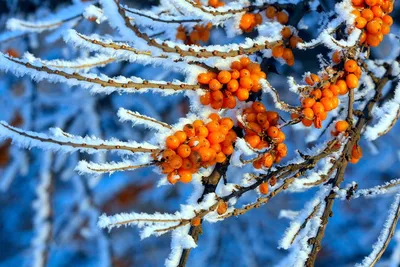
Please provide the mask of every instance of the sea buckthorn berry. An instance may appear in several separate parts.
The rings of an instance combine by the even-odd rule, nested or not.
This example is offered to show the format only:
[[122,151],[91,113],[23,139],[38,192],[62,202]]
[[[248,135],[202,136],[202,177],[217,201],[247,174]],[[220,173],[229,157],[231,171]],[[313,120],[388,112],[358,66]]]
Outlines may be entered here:
[[223,100],[224,98],[224,94],[219,90],[215,91],[214,90],[211,94],[211,98],[215,101],[218,101],[219,102]]
[[232,69],[237,70],[239,71],[243,69],[243,67],[241,63],[239,62],[241,61],[234,61],[233,63],[232,61],[231,68]]
[[281,58],[283,56],[284,50],[285,49],[283,45],[277,45],[272,48],[272,53],[273,57],[277,58]]
[[291,47],[292,49],[293,47],[293,49],[297,47],[297,44],[302,42],[303,41],[300,37],[296,36],[291,36],[293,37],[290,37],[289,43]]
[[331,111],[333,108],[333,103],[330,97],[323,97],[322,99],[321,97],[320,103],[324,106],[324,110],[327,111]]
[[219,115],[216,113],[212,113],[207,117],[213,121],[219,122],[220,118],[221,119]]
[[223,87],[222,86],[220,82],[216,79],[213,79],[209,82],[209,86],[210,90],[214,91],[219,90]]
[[340,63],[341,61],[341,55],[340,51],[335,51],[332,55],[332,61],[336,64]]
[[[339,98],[335,96],[331,98],[332,103],[333,105],[333,109],[337,108],[339,105]],[[322,120],[324,120],[323,118]]]
[[176,155],[172,157],[168,162],[171,168],[176,169],[182,168],[181,167],[183,162],[182,158],[178,155]]
[[220,126],[219,121],[218,123],[219,119],[212,119],[212,121],[206,124],[206,126],[209,132],[212,133],[210,132],[215,132],[219,130]]
[[364,0],[352,0],[353,5],[358,6],[363,5],[364,4]]
[[276,177],[274,176],[272,177],[268,180],[268,181],[270,185],[271,186],[272,186],[276,185],[277,181]]
[[217,77],[219,82],[221,82],[223,84],[227,84],[231,79],[231,73],[229,71],[223,70],[224,71],[220,71]]
[[[236,80],[236,79],[240,78],[240,74],[239,70],[235,69],[232,69],[231,74],[231,78]],[[239,63],[240,65],[240,62]]]
[[262,163],[264,167],[268,168],[272,167],[272,166],[274,162],[274,157],[269,153],[267,153],[263,155],[262,159]]
[[359,29],[363,29],[367,24],[367,20],[363,17],[357,17],[355,21],[355,27]]
[[249,122],[246,131],[251,134],[258,134],[262,132],[262,128],[261,127],[258,123],[254,122]]
[[261,142],[261,138],[257,135],[246,135],[245,138],[246,141],[251,147],[256,148],[259,144]]
[[379,45],[381,41],[379,37],[377,35],[371,34],[367,34],[367,38],[366,40],[368,45],[372,47],[375,47]]
[[209,92],[207,92],[201,96],[200,99],[201,104],[205,105],[209,105],[211,102],[211,93]]
[[247,100],[249,97],[249,91],[243,88],[239,88],[237,91],[237,96],[238,100],[243,101]]
[[208,84],[210,82],[211,78],[207,73],[202,73],[198,75],[198,82],[202,84]]
[[294,57],[292,50],[289,48],[284,48],[283,54],[282,57],[284,59],[287,61],[293,59]]
[[195,129],[196,136],[200,136],[207,137],[209,133],[208,128],[204,126],[200,126],[196,128]]
[[281,143],[276,146],[276,150],[278,153],[280,157],[286,157],[288,152],[288,150],[286,144],[282,143]]
[[357,87],[358,87],[358,78],[353,74],[348,74],[346,77],[346,83],[348,88],[353,89]]
[[285,134],[281,131],[277,134],[279,135],[275,138],[274,137],[274,142],[277,143],[282,143],[284,142],[286,138]]
[[374,18],[374,14],[372,10],[367,8],[361,11],[361,16],[364,18],[368,21],[372,20]]
[[259,113],[256,115],[256,119],[259,124],[263,126],[264,129],[264,125],[267,121],[268,122],[268,126],[269,126],[268,115],[267,116],[266,112],[262,112],[264,113]]
[[240,78],[246,77],[250,77],[251,74],[249,70],[247,69],[244,69],[240,70]]
[[268,136],[272,138],[276,138],[278,135],[280,130],[278,130],[280,129],[274,126],[272,126],[268,128],[267,132]]
[[172,157],[176,155],[176,152],[174,150],[170,149],[167,149],[163,151],[163,155],[162,155],[164,159],[168,160],[167,161],[171,159]]
[[367,26],[366,26],[368,33],[375,34],[379,33],[381,30],[381,23],[378,21],[374,19],[367,23]]
[[313,124],[313,120],[310,120],[306,118],[303,118],[302,120],[302,124],[307,127],[311,126]]
[[312,108],[306,107],[308,108],[303,109],[303,111],[302,112],[305,118],[311,120],[314,118],[314,112]]
[[186,133],[187,137],[191,137],[195,136],[195,127],[194,129],[193,125],[189,124],[186,124],[183,129],[184,132]]
[[385,35],[389,34],[390,32],[390,26],[384,23],[383,23],[381,27],[381,33]]
[[200,126],[203,126],[204,125],[203,121],[198,119],[198,120],[193,121],[193,124],[192,124],[194,128],[196,128]]
[[221,201],[218,205],[217,209],[217,213],[220,215],[224,214],[225,213],[226,213],[228,206],[229,205],[225,202]]
[[251,61],[248,57],[242,57],[241,59],[240,57],[240,62],[242,65],[242,66],[246,67]]
[[337,132],[343,132],[347,130],[349,126],[348,122],[346,121],[338,121],[337,123],[336,121],[335,128]]
[[227,87],[228,91],[232,92],[236,92],[238,90],[239,86],[239,82],[236,80],[233,79],[229,81],[227,85]]
[[352,158],[351,158],[349,162],[352,164],[357,164],[358,163],[360,159]]
[[187,170],[191,170],[193,167],[193,163],[191,162],[189,158],[184,158],[182,163],[182,167],[180,168]]
[[224,125],[228,127],[228,129],[232,129],[234,125],[234,123],[232,119],[228,118],[224,118],[220,120],[220,125]]
[[383,16],[383,12],[380,6],[376,5],[371,8],[371,9],[373,13],[374,17],[381,18]]
[[363,153],[361,147],[358,145],[354,145],[352,149],[351,156],[352,158],[359,159],[362,157]]
[[256,169],[261,169],[263,165],[261,157],[260,159],[258,159],[254,161],[253,162],[253,167]]
[[338,80],[336,83],[337,87],[338,86],[340,90],[340,95],[345,95],[348,91],[347,83],[343,80]]
[[392,26],[393,22],[393,20],[391,16],[389,15],[385,15],[382,17],[383,23],[384,23],[388,25],[388,26]]
[[166,146],[169,148],[174,150],[179,147],[180,143],[179,139],[176,136],[172,135],[170,136],[168,136],[166,140]]
[[283,24],[287,24],[289,19],[288,14],[286,12],[282,11],[281,11],[277,13],[277,19],[279,23]]
[[171,167],[168,162],[162,162],[164,163],[160,163],[162,164],[160,165],[162,173],[167,174],[168,174],[174,171],[174,168]]
[[322,104],[318,102],[313,105],[312,110],[313,110],[315,115],[317,116],[325,111],[323,104]]
[[269,121],[271,125],[276,125],[279,119],[279,114],[277,112],[271,111],[266,111],[266,113],[268,117],[268,121]]
[[241,77],[240,80],[240,86],[244,88],[250,89],[253,85],[253,82],[251,78],[249,77]]
[[266,10],[266,14],[267,18],[272,19],[276,16],[277,12],[277,9],[275,7],[271,6],[269,6]]
[[351,73],[355,71],[357,69],[358,65],[356,61],[351,59],[346,61],[344,66],[346,71]]
[[207,138],[210,143],[211,144],[215,144],[223,142],[225,139],[225,135],[223,133],[219,132],[211,132],[208,137],[209,138]]
[[291,34],[292,34],[290,28],[286,26],[282,28],[281,33],[282,37],[285,39],[286,39],[290,38]]
[[329,89],[323,89],[322,92],[322,97],[332,97],[334,96],[333,92]]
[[253,24],[255,24],[255,18],[254,14],[248,13],[247,13],[243,15],[240,21],[240,28],[243,30],[247,30],[252,27]]
[[258,113],[262,112],[266,112],[265,106],[260,102],[256,102],[258,101],[255,102],[252,104],[252,108]]
[[234,151],[234,147],[231,145],[227,146],[225,146],[222,148],[222,152],[226,155],[228,156],[232,154]]
[[196,216],[197,217],[194,217],[191,221],[191,225],[195,227],[199,226],[201,223],[201,218]]
[[218,152],[216,156],[216,160],[218,163],[222,163],[226,161],[226,155],[222,152]]
[[192,174],[189,170],[185,170],[182,169],[178,170],[179,180],[179,181],[186,184],[187,183],[191,182],[192,178]]
[[331,86],[330,84],[329,90],[332,92],[333,96],[336,96],[340,94],[340,90],[339,86],[332,84]]
[[320,89],[316,89],[314,90],[309,94],[313,97],[315,97],[313,98],[317,100],[320,99],[322,96],[322,91]]
[[318,75],[314,74],[311,74],[305,78],[305,82],[309,85],[312,86],[319,82],[320,82],[320,77],[319,79]]
[[259,187],[260,193],[263,194],[268,194],[269,188],[269,184],[266,182],[262,183],[261,183]]
[[365,3],[370,6],[371,6],[371,7],[376,5],[377,4],[377,0],[365,0]]

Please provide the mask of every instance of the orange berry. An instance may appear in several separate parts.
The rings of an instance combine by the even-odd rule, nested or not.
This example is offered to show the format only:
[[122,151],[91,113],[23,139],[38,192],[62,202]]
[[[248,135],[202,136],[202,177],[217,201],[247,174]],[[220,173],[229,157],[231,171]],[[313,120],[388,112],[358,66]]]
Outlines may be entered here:
[[241,63],[239,62],[241,61],[234,61],[233,63],[232,61],[231,68],[231,69],[240,71],[241,69],[242,71],[243,67]]
[[222,152],[218,152],[216,156],[216,160],[218,163],[222,163],[226,161],[226,155]]
[[272,167],[274,161],[274,157],[269,153],[267,153],[263,155],[262,159],[262,163],[265,167],[269,168]]
[[232,119],[228,118],[224,118],[220,120],[220,125],[223,125],[228,127],[228,129],[232,129],[234,125],[234,123]]
[[309,119],[310,120],[314,118],[314,112],[312,108],[308,107],[304,109],[303,108],[302,112],[305,118]]
[[259,113],[256,115],[256,119],[259,124],[262,125],[263,129],[266,123],[268,123],[268,127],[265,128],[268,128],[269,126],[268,116],[265,112],[263,113]]
[[180,143],[179,139],[176,136],[172,135],[170,136],[168,136],[166,140],[166,146],[169,148],[174,150],[179,147]]
[[202,105],[209,105],[211,102],[211,93],[209,92],[207,92],[201,96],[200,97],[200,101]]
[[390,26],[384,23],[383,23],[381,27],[381,33],[385,35],[389,34],[391,29],[390,30]]
[[284,48],[283,54],[282,57],[284,59],[287,61],[294,58],[294,56],[292,50],[289,48]]
[[363,17],[357,17],[355,20],[355,27],[359,29],[363,29],[367,24],[367,20]]
[[225,135],[223,133],[219,132],[211,132],[207,138],[210,143],[211,144],[215,144],[223,142],[225,139]]
[[277,19],[279,23],[283,24],[287,24],[287,23],[289,19],[288,14],[286,12],[282,11],[281,11],[277,13]]
[[187,170],[191,170],[193,168],[193,164],[190,160],[189,158],[184,158],[182,163],[182,167],[180,168]]
[[219,82],[221,82],[223,84],[227,84],[231,79],[231,73],[229,71],[223,70],[224,71],[220,71],[217,77]]
[[243,77],[241,78],[240,79],[240,86],[244,88],[250,89],[253,85],[253,82],[251,78],[249,77]]
[[322,92],[322,97],[333,97],[333,93],[330,89],[326,88],[327,89],[323,89]]
[[236,107],[236,98],[233,96],[231,95],[229,96],[225,98],[224,97],[223,103],[223,107],[226,108],[232,109]]
[[393,20],[391,16],[389,15],[385,15],[382,17],[383,23],[384,23],[388,25],[388,26],[392,26],[393,22]]
[[226,140],[230,140],[230,142],[234,142],[236,140],[237,136],[234,130],[231,129],[226,136]]
[[209,132],[217,132],[219,129],[220,128],[219,119],[215,119],[213,120],[212,118],[212,121],[206,124],[206,126]]
[[365,31],[363,31],[359,39],[360,44],[362,44],[366,41],[367,35]]
[[279,143],[276,147],[276,151],[277,151],[280,157],[286,157],[288,152],[288,150],[286,144],[282,143]]
[[204,125],[203,121],[198,119],[198,120],[193,121],[193,124],[192,124],[194,128],[196,128],[200,126],[203,126]]
[[352,164],[357,164],[358,163],[360,159],[351,158],[349,162]]
[[[234,68],[231,72],[231,77],[232,79],[236,79],[240,78],[240,74],[239,70],[235,69]],[[239,63],[240,65],[240,62]]]
[[240,25],[239,25],[241,29],[246,30],[250,28],[251,26],[255,24],[255,15],[250,13],[247,13],[243,15],[240,21]]
[[240,58],[240,63],[241,63],[243,67],[245,67],[252,61],[247,57],[244,57]]
[[247,100],[249,97],[249,91],[243,88],[239,88],[237,91],[236,95],[238,99],[238,100],[243,101]]
[[269,121],[271,125],[276,125],[279,119],[279,114],[277,112],[271,111],[266,111],[266,113],[268,117],[268,121]]
[[310,119],[303,118],[302,120],[302,124],[307,127],[311,126],[313,122],[313,120],[308,120]]
[[183,129],[184,132],[186,133],[187,137],[191,137],[195,136],[195,128],[190,124],[186,124]]
[[338,121],[337,123],[336,121],[335,128],[337,132],[343,132],[347,130],[349,126],[348,122],[346,121]]
[[381,23],[378,21],[374,19],[367,23],[366,30],[367,28],[368,33],[375,34],[379,33],[381,30]]
[[218,123],[221,118],[220,117],[217,113],[212,113],[207,117],[213,121],[216,121]]
[[225,202],[221,201],[218,206],[217,209],[217,213],[220,215],[224,214],[225,213],[226,213],[228,206],[229,205]]
[[233,79],[229,81],[227,85],[227,87],[228,91],[233,92],[237,91],[239,87],[239,82],[236,80]]
[[373,6],[377,4],[377,0],[365,0],[365,3],[370,6],[372,7]]
[[336,64],[340,63],[341,61],[341,56],[340,51],[335,51],[332,56],[332,61]]
[[176,155],[176,152],[174,150],[170,149],[167,149],[163,151],[163,159],[167,160],[167,161],[171,159],[172,157]]
[[358,78],[353,74],[348,74],[346,77],[346,82],[347,86],[349,89],[353,89],[357,87],[358,87]]
[[260,137],[257,135],[246,135],[245,138],[246,141],[251,147],[256,148],[259,144],[261,141]]
[[201,161],[206,162],[210,160],[212,156],[213,153],[216,153],[213,149],[204,147],[201,147],[198,151],[199,155],[200,153]]
[[255,101],[252,105],[253,110],[258,113],[263,112],[267,111],[266,110],[265,107],[261,102]]
[[225,146],[222,148],[222,152],[226,155],[227,155],[227,156],[232,154],[234,151],[234,147],[231,145],[227,146]]
[[367,34],[367,38],[366,40],[368,45],[372,47],[375,47],[379,45],[381,41],[379,37],[377,35],[371,34]]
[[364,4],[364,0],[352,0],[353,5],[358,6],[363,5]]
[[272,19],[276,16],[277,10],[275,7],[271,6],[269,6],[266,10],[266,14],[267,18]]
[[302,107],[305,108],[311,108],[315,103],[316,102],[315,99],[311,98],[307,98],[303,99],[302,103]]
[[278,58],[282,57],[284,52],[284,46],[282,45],[277,45],[272,48],[272,53],[273,57]]
[[262,183],[261,183],[259,187],[260,193],[263,194],[268,194],[269,188],[269,184],[266,182]]
[[319,102],[318,102],[314,104],[312,108],[312,111],[313,109],[315,115],[317,116],[325,111],[323,104],[322,104]]
[[340,92],[339,94],[341,95],[345,95],[348,91],[347,83],[343,80],[338,80],[336,83],[337,87],[338,86],[340,90],[339,92]]
[[181,168],[183,162],[182,158],[178,155],[173,156],[171,159],[170,159],[168,163],[169,163],[170,167],[174,169],[178,169]]
[[315,85],[315,84],[320,82],[320,79],[318,75],[314,74],[310,74],[309,76],[305,77],[305,81],[308,85],[312,86]]
[[317,100],[321,98],[322,96],[322,91],[319,89],[315,89],[309,94],[312,96]]
[[180,143],[184,143],[185,142],[187,138],[187,134],[183,131],[178,131],[173,135],[177,137]]
[[367,8],[365,9],[363,9],[361,13],[361,16],[364,18],[368,21],[372,20],[374,18],[374,14],[372,10]]
[[191,182],[192,178],[192,174],[189,170],[185,170],[181,169],[179,170],[178,171],[179,177],[179,181],[186,184],[187,183]]
[[337,108],[339,105],[339,98],[335,96],[331,98],[332,103],[333,105],[333,109]]
[[268,136],[272,138],[276,138],[278,135],[280,130],[278,130],[280,129],[274,126],[272,126],[268,128],[267,132]]
[[261,24],[262,22],[262,16],[258,13],[256,14],[255,15],[255,21],[257,25]]
[[351,59],[346,61],[344,67],[346,71],[351,73],[355,71],[357,69],[358,65],[356,61]]
[[197,77],[199,83],[204,84],[208,84],[210,82],[211,78],[207,73],[202,73],[198,75],[198,79]]
[[198,126],[200,127],[195,128],[196,137],[197,136],[207,137],[209,133],[209,132],[207,128],[208,127],[202,126]]
[[286,26],[282,28],[281,33],[282,37],[285,39],[291,38],[290,37],[292,33],[289,27]]
[[257,134],[261,133],[262,129],[260,125],[258,123],[254,122],[249,122],[247,127],[246,130],[249,134]]
[[223,95],[222,91],[218,90],[217,91],[213,91],[211,94],[212,101],[213,100],[219,102],[223,100],[224,99],[224,95]]
[[292,49],[293,47],[293,49],[297,47],[297,44],[302,42],[303,41],[300,37],[296,36],[292,36],[289,41],[289,43],[291,47]]
[[260,159],[253,161],[253,167],[256,169],[261,169],[263,165],[262,160],[263,159]]
[[324,110],[327,111],[331,111],[333,108],[333,103],[330,97],[323,97],[322,99],[321,97],[320,103],[324,106]]
[[381,18],[383,16],[383,12],[380,6],[376,5],[377,6],[373,6],[371,9],[373,13],[374,16],[378,18]]
[[329,89],[332,93],[334,97],[335,96],[339,95],[340,91],[340,90],[339,86],[333,84],[331,85],[330,85]]
[[219,90],[223,87],[222,86],[220,82],[216,79],[212,79],[211,81],[210,79],[209,86],[210,90],[214,91]]
[[285,134],[281,131],[277,134],[279,135],[275,138],[274,137],[274,142],[277,143],[282,143],[284,142],[286,138]]
[[201,218],[196,216],[197,217],[194,217],[191,221],[191,225],[195,227],[199,226],[201,223]]
[[248,69],[243,69],[241,70],[240,71],[240,75],[241,79],[243,77],[250,77],[251,73],[250,72]]

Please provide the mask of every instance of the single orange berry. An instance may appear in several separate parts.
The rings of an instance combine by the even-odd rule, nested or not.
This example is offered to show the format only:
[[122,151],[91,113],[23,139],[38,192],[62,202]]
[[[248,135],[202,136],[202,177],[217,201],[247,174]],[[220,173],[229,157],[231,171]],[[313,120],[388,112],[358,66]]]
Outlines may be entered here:
[[274,156],[269,153],[265,153],[267,154],[264,154],[262,158],[262,162],[263,166],[266,166],[264,167],[268,168],[272,167],[274,160]]
[[263,194],[268,194],[269,188],[269,184],[266,182],[262,183],[261,183],[259,187],[260,193]]
[[346,121],[342,121],[344,120],[336,122],[335,127],[336,131],[339,132],[343,132],[347,130],[349,126],[348,122]]
[[224,214],[225,213],[226,213],[228,206],[229,205],[225,202],[221,201],[218,206],[217,209],[217,213],[220,215]]
[[236,92],[238,90],[239,86],[239,82],[236,80],[233,79],[229,81],[227,85],[227,87],[228,91],[232,92]]
[[251,147],[256,148],[259,144],[261,141],[260,137],[257,135],[246,135],[245,138],[246,141]]
[[228,127],[228,129],[232,129],[234,125],[234,123],[232,119],[228,118],[224,118],[220,120],[220,125],[224,125]]
[[287,24],[289,19],[288,14],[286,12],[282,11],[281,11],[277,13],[277,19],[279,23],[283,24]]
[[187,139],[187,134],[183,131],[178,131],[173,135],[177,137],[180,143],[184,143]]
[[170,167],[174,169],[178,169],[181,168],[183,162],[182,158],[178,155],[173,156],[171,159],[170,159],[168,163],[169,163]]
[[272,138],[276,138],[278,135],[280,130],[278,130],[280,129],[274,126],[272,126],[268,128],[267,132],[268,136]]
[[372,20],[374,18],[374,14],[372,10],[367,8],[365,9],[363,9],[361,13],[361,16],[364,18],[368,21]]
[[269,6],[266,10],[266,14],[267,18],[272,19],[276,16],[277,10],[275,7],[271,6]]
[[185,170],[182,169],[178,170],[179,180],[179,181],[186,184],[187,183],[191,182],[192,178],[192,174],[189,170]]
[[393,22],[393,20],[391,16],[389,15],[385,15],[382,17],[383,23],[384,23],[388,25],[388,26],[392,26]]
[[223,84],[227,84],[231,79],[231,73],[229,71],[223,70],[224,71],[220,71],[217,77],[219,82],[221,82]]
[[240,58],[240,63],[241,63],[243,67],[245,67],[252,61],[247,57],[244,57]]
[[368,33],[375,34],[379,34],[377,33],[381,32],[381,23],[377,20],[374,19],[367,23],[366,30],[367,28]]
[[317,102],[313,105],[312,110],[313,110],[315,115],[317,116],[325,111],[323,104],[319,103],[321,102]]
[[355,71],[357,69],[358,65],[356,61],[351,59],[346,61],[344,67],[346,71],[351,73]]
[[247,100],[249,97],[249,91],[244,88],[239,88],[236,93],[236,95],[238,99],[238,100],[243,101]]
[[196,216],[197,217],[194,217],[191,221],[191,225],[195,227],[199,226],[201,223],[201,218]]
[[198,79],[197,77],[199,83],[204,84],[209,84],[209,83],[211,79],[210,75],[209,75],[206,73],[202,73],[198,75]]
[[337,64],[341,62],[341,56],[340,51],[335,51],[332,55],[332,59],[333,63]]
[[169,148],[174,150],[179,147],[180,143],[179,139],[176,136],[172,135],[170,136],[168,136],[166,140],[166,146]]
[[189,124],[186,124],[183,129],[184,132],[186,133],[187,137],[191,137],[195,136],[195,127],[194,129],[193,125]]
[[239,25],[242,30],[246,30],[252,27],[255,23],[255,15],[250,13],[247,13],[243,15],[240,21],[240,23]]
[[284,52],[284,46],[282,45],[277,45],[272,48],[272,53],[273,57],[278,58],[282,57]]
[[281,30],[281,34],[284,39],[286,39],[290,38],[291,34],[292,34],[290,28],[286,26]]
[[367,20],[363,17],[357,17],[355,21],[355,27],[359,29],[363,29],[367,24]]
[[358,78],[353,74],[348,74],[346,77],[346,82],[347,86],[349,89],[353,89],[357,87],[358,87]]
[[210,90],[214,91],[219,90],[223,87],[222,86],[220,82],[216,79],[211,79],[209,83],[209,86]]
[[[310,120],[312,120],[314,117],[314,112],[312,108],[310,107],[308,107],[304,109],[303,108],[302,112],[305,118],[306,118]],[[314,102],[315,104],[315,101]]]

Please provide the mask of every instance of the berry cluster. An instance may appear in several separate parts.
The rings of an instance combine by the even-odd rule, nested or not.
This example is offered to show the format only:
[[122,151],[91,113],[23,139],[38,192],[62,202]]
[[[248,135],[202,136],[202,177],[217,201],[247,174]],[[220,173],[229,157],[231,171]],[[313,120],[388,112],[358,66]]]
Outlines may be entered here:
[[390,34],[390,27],[393,23],[393,18],[389,15],[393,10],[393,2],[389,0],[352,0],[353,5],[355,9],[352,13],[356,16],[355,25],[356,28],[364,30],[360,38],[360,42],[361,44],[365,43],[369,46],[374,47],[378,46],[382,41],[385,35]]
[[209,23],[206,25],[195,25],[193,30],[189,33],[186,32],[184,27],[182,25],[178,27],[176,37],[176,39],[181,40],[186,44],[189,45],[193,44],[197,45],[201,43],[199,42],[207,43],[210,37],[210,28],[211,30],[213,24]]
[[272,52],[273,57],[278,58],[283,58],[288,65],[290,66],[294,65],[294,56],[292,50],[292,49],[296,48],[297,44],[303,40],[292,32],[292,31],[290,27],[286,26],[281,30],[281,33],[284,44],[273,47]]
[[254,102],[250,107],[243,110],[244,125],[242,124],[238,124],[245,130],[245,139],[249,146],[259,150],[271,147],[269,151],[261,156],[253,162],[253,166],[258,169],[262,167],[270,168],[274,162],[278,164],[282,158],[287,156],[287,148],[284,142],[286,138],[284,133],[277,127],[279,118],[278,113],[271,111],[267,111],[264,105],[259,102]]
[[232,154],[234,150],[233,144],[237,136],[233,129],[234,123],[230,118],[220,118],[218,114],[213,113],[208,117],[212,120],[205,124],[202,120],[196,120],[191,124],[186,124],[182,130],[177,132],[173,135],[167,137],[166,142],[166,148],[162,153],[162,159],[159,163],[163,173],[168,175],[168,180],[171,184],[175,184],[178,180],[184,183],[189,183],[192,179],[192,174],[198,172],[199,168],[211,166],[215,164],[224,162],[228,156]]
[[[261,24],[263,19],[260,13],[245,13],[242,17],[239,25],[242,31],[246,32],[250,32],[253,31],[256,26]],[[284,11],[279,11],[273,6],[269,6],[266,10],[266,17],[272,20],[276,20],[280,23],[283,24],[287,24],[287,23],[289,19],[288,14]]]
[[223,70],[218,73],[212,72],[198,74],[198,81],[201,85],[208,86],[209,91],[200,97],[200,102],[204,105],[211,105],[211,107],[215,109],[226,108],[232,109],[236,107],[236,98],[240,101],[246,101],[249,97],[251,92],[258,92],[262,89],[259,83],[260,78],[266,78],[266,73],[262,71],[260,65],[257,63],[251,62],[249,58],[243,57],[238,61],[234,61],[231,65],[231,71]]

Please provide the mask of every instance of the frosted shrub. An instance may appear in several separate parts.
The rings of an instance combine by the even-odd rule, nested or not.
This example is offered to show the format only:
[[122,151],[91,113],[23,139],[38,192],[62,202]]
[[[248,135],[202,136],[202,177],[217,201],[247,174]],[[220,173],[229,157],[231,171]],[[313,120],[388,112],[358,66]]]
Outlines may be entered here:
[[[342,200],[396,194],[385,224],[371,252],[359,266],[371,266],[381,258],[394,232],[400,212],[398,189],[399,179],[371,188],[359,190],[356,183],[345,183],[346,168],[363,160],[362,138],[369,143],[388,133],[399,118],[400,110],[398,53],[387,60],[375,60],[370,55],[371,48],[378,47],[384,39],[399,43],[390,32],[393,21],[391,15],[394,4],[391,0],[347,0],[335,3],[334,10],[326,11],[318,1],[226,1],[167,0],[148,10],[137,10],[115,0],[77,1],[42,20],[28,21],[12,18],[7,21],[7,31],[0,35],[0,41],[27,35],[33,36],[50,31],[49,43],[62,37],[67,45],[86,52],[71,60],[59,59],[45,60],[27,52],[21,56],[12,48],[0,54],[0,69],[20,77],[29,77],[36,82],[43,81],[64,86],[60,98],[72,109],[78,106],[89,114],[88,123],[75,127],[82,136],[64,132],[68,120],[39,118],[41,125],[53,124],[48,133],[39,132],[25,124],[0,121],[0,137],[24,148],[39,148],[46,151],[42,160],[37,191],[35,226],[38,232],[33,242],[36,266],[43,266],[48,256],[46,250],[51,234],[50,189],[53,177],[50,171],[53,153],[80,153],[74,162],[76,173],[96,177],[150,167],[160,175],[157,191],[166,186],[179,186],[191,191],[191,196],[173,213],[124,213],[100,215],[88,192],[87,181],[80,185],[87,191],[82,205],[98,218],[98,227],[110,230],[122,226],[135,226],[141,230],[141,239],[171,233],[171,253],[165,261],[165,266],[186,266],[191,249],[197,248],[203,224],[215,224],[265,206],[283,192],[301,192],[313,189],[316,193],[300,211],[282,211],[280,216],[289,218],[291,222],[278,244],[279,248],[289,250],[288,256],[279,263],[283,266],[313,266],[321,248],[334,203]],[[172,125],[155,118],[121,107],[117,113],[120,123],[144,126],[154,136],[146,141],[131,141],[129,134],[122,134],[123,140],[111,135],[103,138],[100,129],[90,125],[98,120],[95,105],[97,95],[159,93],[166,99],[178,93],[190,100],[190,112]],[[304,72],[302,81],[290,76],[285,77],[292,95],[287,101],[282,97],[284,89],[275,88],[269,77],[273,60],[284,67],[296,69],[296,56],[317,47],[325,47],[324,53],[314,57],[319,63],[318,73]],[[154,75],[155,81],[114,72],[112,77],[102,71],[115,63],[148,65],[182,73],[183,79],[169,81],[164,75]],[[311,129],[309,137],[315,144],[307,150],[292,150],[287,144],[294,135],[286,135],[290,128],[298,132]],[[227,37],[218,44],[209,44],[212,34],[219,29],[224,29]],[[92,22],[89,33],[79,32],[76,28],[80,21]],[[318,16],[318,27],[308,25],[306,11]],[[308,41],[302,39],[301,30],[317,31],[315,38]],[[107,236],[99,230],[103,246],[107,246]],[[95,28],[112,27],[111,35]],[[101,263],[108,266],[111,260],[105,256]],[[271,99],[275,105],[265,105],[265,98]],[[22,151],[12,150],[14,156]],[[40,96],[45,103],[47,96]],[[9,165],[15,169],[20,165]]]

